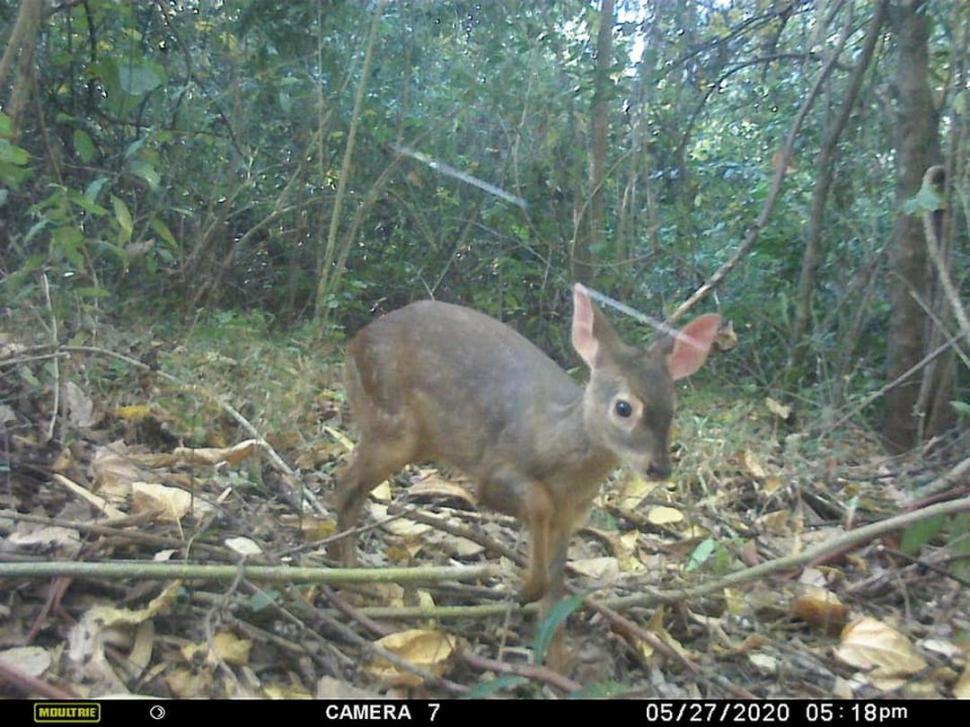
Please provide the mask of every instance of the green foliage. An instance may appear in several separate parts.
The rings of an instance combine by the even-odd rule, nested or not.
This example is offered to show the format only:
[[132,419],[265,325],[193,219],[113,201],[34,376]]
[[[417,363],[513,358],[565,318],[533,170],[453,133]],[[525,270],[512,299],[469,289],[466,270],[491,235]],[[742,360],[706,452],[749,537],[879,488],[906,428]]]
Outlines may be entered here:
[[576,610],[581,606],[583,601],[588,596],[587,592],[566,597],[558,601],[552,608],[547,616],[538,623],[533,643],[533,659],[536,664],[544,663],[547,650],[561,624]]
[[[30,118],[15,141],[9,119],[0,112],[0,197],[12,242],[5,256],[4,303],[29,299],[45,271],[68,310],[91,311],[134,306],[183,313],[194,308],[264,310],[278,326],[313,317],[323,249],[332,221],[336,226],[342,282],[321,302],[336,330],[353,331],[374,315],[425,296],[465,303],[501,317],[565,362],[573,360],[562,319],[568,314],[573,244],[590,199],[589,145],[599,7],[579,0],[551,3],[398,2],[385,4],[340,220],[331,220],[372,3],[241,2],[185,5],[88,0],[51,13],[37,49],[39,118]],[[755,0],[708,4],[678,0],[660,5],[619,4],[608,84],[609,140],[602,229],[591,244],[596,286],[655,316],[668,312],[732,255],[768,194],[781,144],[832,39],[818,29],[821,22],[840,22],[807,3],[785,13]],[[864,91],[838,153],[811,335],[812,363],[797,384],[799,396],[820,397],[817,381],[840,375],[853,393],[868,392],[881,375],[888,302],[883,281],[869,295],[857,276],[878,257],[892,229],[895,204],[887,127],[875,95]],[[816,176],[812,163],[831,113],[820,101],[805,120],[776,210],[754,250],[718,290],[720,310],[743,326],[737,353],[724,363],[762,384],[773,385],[788,356],[796,284]],[[393,149],[406,144],[432,159],[528,200],[525,211]],[[822,94],[838,100],[862,38],[856,33]],[[947,78],[951,39],[936,36],[935,69]],[[921,190],[906,209],[931,210],[938,203]],[[941,18],[959,17],[954,2],[927,8]],[[871,84],[882,83],[886,63],[876,62]],[[805,56],[807,37],[826,46]],[[965,92],[952,100],[956,112],[967,104]],[[839,343],[856,329],[849,350]]]

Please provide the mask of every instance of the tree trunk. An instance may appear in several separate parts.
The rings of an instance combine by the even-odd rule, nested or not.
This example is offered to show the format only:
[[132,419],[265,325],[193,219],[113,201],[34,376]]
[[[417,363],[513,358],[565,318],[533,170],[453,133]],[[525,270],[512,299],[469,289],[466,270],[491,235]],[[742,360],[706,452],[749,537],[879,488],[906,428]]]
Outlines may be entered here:
[[604,209],[603,194],[607,156],[609,123],[609,102],[611,94],[611,81],[609,73],[612,62],[612,33],[614,25],[614,0],[603,0],[597,39],[597,53],[593,97],[591,109],[591,132],[589,161],[590,175],[590,188],[586,213],[583,217],[583,225],[578,234],[572,257],[572,271],[574,280],[587,283],[591,281],[593,270],[591,259],[593,246],[601,241],[603,234]]
[[[897,210],[919,190],[924,172],[941,158],[937,112],[929,83],[928,50],[930,19],[920,8],[923,2],[904,2],[893,5],[890,13],[897,49],[897,61],[895,73],[896,111],[892,126],[895,132]],[[912,215],[900,213],[895,229],[890,265],[891,313],[887,345],[887,376],[890,383],[917,363],[925,354],[928,324],[932,326],[917,299],[925,300],[930,281],[923,224],[917,213]],[[916,445],[924,412],[916,410],[920,392],[920,379],[911,375],[886,393],[887,408],[883,436],[888,448],[901,452]]]
[[18,138],[21,127],[21,117],[26,106],[33,77],[33,56],[42,22],[44,7],[43,0],[22,0],[15,23],[0,61],[0,90],[4,85],[8,75],[16,61],[16,67],[7,103],[0,105],[9,117],[14,141]]

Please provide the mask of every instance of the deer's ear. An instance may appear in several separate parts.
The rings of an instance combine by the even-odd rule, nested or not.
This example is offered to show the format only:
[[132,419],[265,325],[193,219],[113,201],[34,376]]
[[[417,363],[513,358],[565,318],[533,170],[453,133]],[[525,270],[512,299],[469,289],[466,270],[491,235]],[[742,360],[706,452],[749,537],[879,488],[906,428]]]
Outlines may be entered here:
[[679,380],[692,374],[702,367],[708,356],[712,344],[720,325],[720,316],[716,314],[706,314],[695,319],[680,330],[679,335],[675,337],[673,348],[666,358],[667,369],[673,380]]
[[576,283],[573,288],[573,295],[574,309],[572,321],[571,336],[572,345],[588,367],[592,368],[599,351],[599,344],[594,333],[595,319],[594,307],[587,291],[583,285]]

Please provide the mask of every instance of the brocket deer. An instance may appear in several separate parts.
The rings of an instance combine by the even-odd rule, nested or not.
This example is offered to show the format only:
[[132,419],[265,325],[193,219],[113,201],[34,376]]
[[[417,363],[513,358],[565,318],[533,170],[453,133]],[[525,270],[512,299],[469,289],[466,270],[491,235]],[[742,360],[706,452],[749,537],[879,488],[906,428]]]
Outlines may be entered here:
[[[582,388],[538,348],[508,326],[469,308],[433,301],[417,302],[383,316],[363,328],[348,345],[344,375],[346,390],[360,438],[347,466],[339,475],[335,501],[340,531],[354,527],[364,500],[379,483],[409,463],[433,459],[456,467],[475,479],[481,504],[514,517],[525,523],[530,535],[530,559],[520,597],[527,602],[542,598],[547,608],[561,594],[570,535],[583,524],[602,480],[620,461],[654,480],[670,473],[669,437],[675,397],[674,383],[704,365],[721,318],[713,313],[698,317],[672,338],[666,335],[644,350],[623,344],[581,284],[573,289],[572,345],[590,370],[589,384]],[[355,562],[355,541],[351,534],[338,543],[337,554],[346,566]]]

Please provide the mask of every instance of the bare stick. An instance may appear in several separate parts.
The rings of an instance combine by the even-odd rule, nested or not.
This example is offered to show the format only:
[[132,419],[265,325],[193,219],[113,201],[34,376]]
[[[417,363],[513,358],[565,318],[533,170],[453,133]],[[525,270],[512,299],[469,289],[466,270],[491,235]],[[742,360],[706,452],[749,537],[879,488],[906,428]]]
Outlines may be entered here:
[[425,583],[446,580],[477,580],[495,575],[498,569],[493,565],[437,567],[381,568],[321,568],[273,566],[227,565],[204,565],[184,563],[161,563],[138,561],[88,562],[61,561],[32,562],[0,562],[0,578],[44,578],[57,577],[92,578],[109,580],[132,579],[191,579],[232,581],[238,577],[241,569],[245,578],[261,582],[290,583],[358,584],[363,583]]
[[703,596],[723,589],[727,587],[754,580],[776,572],[801,568],[835,552],[863,544],[885,534],[905,528],[915,523],[940,515],[948,515],[970,511],[970,497],[937,504],[912,512],[906,513],[856,529],[807,549],[799,554],[776,559],[732,573],[722,578],[694,587],[671,591],[659,591],[616,599],[609,602],[610,606],[617,609],[634,606],[647,606],[659,603],[674,603]]

